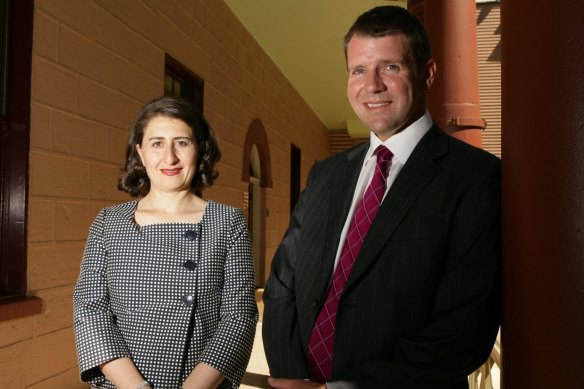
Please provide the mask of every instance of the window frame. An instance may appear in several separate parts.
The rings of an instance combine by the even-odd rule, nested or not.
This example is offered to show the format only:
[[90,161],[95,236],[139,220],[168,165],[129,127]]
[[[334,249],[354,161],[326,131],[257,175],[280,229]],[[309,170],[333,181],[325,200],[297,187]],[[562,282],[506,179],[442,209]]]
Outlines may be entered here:
[[0,163],[0,305],[0,321],[9,320],[41,312],[43,303],[38,297],[26,296],[27,288],[27,212],[29,152],[30,146],[30,118],[34,1],[30,0],[7,0],[6,19],[6,44],[5,67],[2,71],[3,80],[4,106],[0,112],[1,146]]
[[[189,84],[192,88],[192,97],[180,96],[184,97],[193,102],[196,109],[203,115],[204,103],[204,80],[167,53],[165,55],[165,80],[168,73],[176,80],[183,84]],[[165,89],[165,95],[166,93],[166,87]]]

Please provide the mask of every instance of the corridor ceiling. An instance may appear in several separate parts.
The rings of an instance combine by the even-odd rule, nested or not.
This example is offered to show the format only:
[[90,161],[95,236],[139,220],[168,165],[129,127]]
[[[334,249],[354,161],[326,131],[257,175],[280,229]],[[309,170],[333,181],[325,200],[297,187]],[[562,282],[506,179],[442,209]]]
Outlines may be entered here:
[[343,38],[350,26],[360,14],[375,6],[392,4],[407,7],[406,0],[224,0],[257,41],[329,130],[346,128],[353,137],[366,137],[369,131],[362,126],[351,109],[346,96],[346,71],[343,50]]

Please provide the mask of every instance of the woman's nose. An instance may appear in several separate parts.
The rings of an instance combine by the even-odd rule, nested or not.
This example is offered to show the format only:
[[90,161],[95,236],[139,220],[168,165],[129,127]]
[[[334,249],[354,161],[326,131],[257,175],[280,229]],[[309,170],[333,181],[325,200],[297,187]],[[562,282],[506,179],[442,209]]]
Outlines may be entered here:
[[176,152],[176,151],[173,145],[170,146],[165,149],[164,162],[170,165],[174,164],[178,162],[178,158]]

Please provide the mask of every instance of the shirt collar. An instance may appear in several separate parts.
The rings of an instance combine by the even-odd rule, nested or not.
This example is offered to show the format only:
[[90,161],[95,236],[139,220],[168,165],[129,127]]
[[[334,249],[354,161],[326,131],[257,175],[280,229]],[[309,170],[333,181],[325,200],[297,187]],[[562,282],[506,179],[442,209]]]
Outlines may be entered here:
[[366,156],[365,161],[369,160],[378,146],[384,144],[402,164],[405,164],[416,146],[421,139],[431,127],[433,123],[429,112],[427,110],[419,119],[403,130],[383,142],[372,132],[370,132],[370,146]]

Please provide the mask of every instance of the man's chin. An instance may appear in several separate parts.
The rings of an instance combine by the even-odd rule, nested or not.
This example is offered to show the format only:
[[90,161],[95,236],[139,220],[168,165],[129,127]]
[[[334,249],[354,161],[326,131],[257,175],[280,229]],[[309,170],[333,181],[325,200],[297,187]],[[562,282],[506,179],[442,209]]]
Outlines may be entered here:
[[399,128],[390,127],[374,126],[370,126],[370,131],[374,133],[380,140],[384,141],[388,139],[392,136],[400,132],[402,130]]

